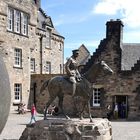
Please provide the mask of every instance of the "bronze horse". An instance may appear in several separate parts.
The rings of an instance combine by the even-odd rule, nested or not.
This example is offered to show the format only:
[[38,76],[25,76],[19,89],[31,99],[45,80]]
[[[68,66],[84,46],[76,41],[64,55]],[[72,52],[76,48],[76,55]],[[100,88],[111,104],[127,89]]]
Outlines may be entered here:
[[[67,76],[58,76],[51,78],[51,79],[44,82],[40,90],[40,93],[42,93],[45,89],[47,86],[50,97],[47,103],[46,102],[46,106],[44,114],[44,119],[46,119],[46,116],[47,110],[50,105],[54,100],[57,96],[59,100],[58,106],[59,104],[59,107],[66,118],[69,119],[69,118],[65,113],[63,109],[63,99],[66,94],[72,95],[72,90],[71,92],[72,87],[72,83],[65,77]],[[106,71],[110,73],[113,73],[113,70],[103,61],[96,63],[92,65],[90,69],[84,74],[82,80],[79,82],[77,82],[76,92],[75,96],[78,96],[83,97],[86,102],[88,106],[88,110],[90,121],[91,122],[92,122],[92,118],[90,110],[90,99],[93,93],[93,89],[91,83],[87,80],[90,80],[95,81],[97,76],[98,76],[101,71]],[[79,114],[81,120],[83,117],[83,115],[84,107],[80,113]]]

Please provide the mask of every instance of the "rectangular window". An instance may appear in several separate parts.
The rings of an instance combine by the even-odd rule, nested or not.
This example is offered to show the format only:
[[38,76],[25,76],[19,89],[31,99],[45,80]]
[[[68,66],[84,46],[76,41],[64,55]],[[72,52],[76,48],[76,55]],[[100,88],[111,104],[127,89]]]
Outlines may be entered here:
[[22,59],[22,50],[17,48],[15,48],[14,53],[15,62],[14,65],[16,67],[21,67],[22,65],[21,61]]
[[29,17],[27,13],[26,15],[26,13],[19,10],[15,9],[11,7],[8,7],[7,14],[8,15],[7,18],[7,30],[21,34],[26,35],[27,37],[28,33],[28,17]]
[[47,29],[46,34],[46,48],[51,48],[51,30],[49,29]]
[[59,50],[62,51],[62,44],[60,42],[59,46]]
[[15,32],[20,33],[21,31],[21,15],[20,11],[17,11],[16,9],[15,14]]
[[8,18],[7,22],[8,26],[7,24],[8,27],[7,27],[9,31],[13,31],[13,27],[14,19],[13,21],[14,15],[14,10],[10,8],[8,10]]
[[46,62],[46,73],[49,74],[51,73],[51,62],[47,61]]
[[92,103],[91,106],[95,106],[99,107],[100,105],[100,100],[101,90],[98,88],[94,88],[93,93]]
[[23,14],[23,33],[24,35],[28,35],[28,18],[27,14]]
[[14,84],[14,103],[20,103],[21,99],[22,89],[22,85],[18,83]]
[[31,58],[30,65],[31,63],[30,68],[31,66],[31,72],[35,72],[35,58]]

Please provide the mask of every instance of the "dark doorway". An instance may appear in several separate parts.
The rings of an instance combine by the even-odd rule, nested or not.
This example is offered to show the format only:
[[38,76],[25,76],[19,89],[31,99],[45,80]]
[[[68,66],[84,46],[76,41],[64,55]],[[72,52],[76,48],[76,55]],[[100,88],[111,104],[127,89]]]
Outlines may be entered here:
[[118,118],[123,118],[123,119],[127,118],[128,110],[128,97],[123,95],[116,95],[115,98],[114,104],[117,104],[118,106]]

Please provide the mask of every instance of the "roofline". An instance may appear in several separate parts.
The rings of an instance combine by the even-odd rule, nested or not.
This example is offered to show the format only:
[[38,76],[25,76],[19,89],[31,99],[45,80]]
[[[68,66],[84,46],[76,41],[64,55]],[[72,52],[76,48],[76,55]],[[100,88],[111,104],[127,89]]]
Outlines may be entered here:
[[47,14],[45,12],[42,8],[39,8],[39,11],[47,18],[48,18]]
[[52,34],[60,37],[64,39],[66,38],[58,34],[52,33]]
[[84,44],[82,44],[79,48],[79,50],[82,45],[89,54],[91,53],[89,51]]
[[134,45],[132,46],[136,45],[134,46],[140,45],[140,43],[123,43],[123,45]]

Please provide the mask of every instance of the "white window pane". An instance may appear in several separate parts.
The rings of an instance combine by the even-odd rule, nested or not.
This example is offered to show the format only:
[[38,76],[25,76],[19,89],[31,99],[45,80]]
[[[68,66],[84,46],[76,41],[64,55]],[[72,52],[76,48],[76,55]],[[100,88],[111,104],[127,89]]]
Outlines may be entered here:
[[100,89],[96,88],[95,88],[93,92],[93,106],[100,106]]
[[46,48],[51,48],[51,30],[48,29],[46,32]]
[[48,62],[47,60],[46,65],[46,73],[50,74],[51,72],[51,62]]
[[23,34],[26,35],[28,34],[28,18],[27,14],[23,14],[23,24],[22,22],[23,26]]
[[7,24],[8,28],[7,26],[8,30],[12,31],[13,29],[13,13],[14,15],[13,9],[8,8],[8,15]]
[[21,96],[21,84],[16,83],[15,85],[14,83],[14,88],[15,98],[14,96],[15,102],[20,102]]
[[15,14],[15,31],[18,33],[20,33],[20,28],[21,24],[20,26],[21,22],[21,17],[20,13],[21,15],[20,11],[16,11]]
[[21,58],[22,54],[20,53],[22,53],[21,49],[17,49],[17,47],[14,51],[15,64],[13,65],[20,67],[21,67]]
[[31,71],[34,72],[35,72],[35,58],[31,58],[30,65]]

